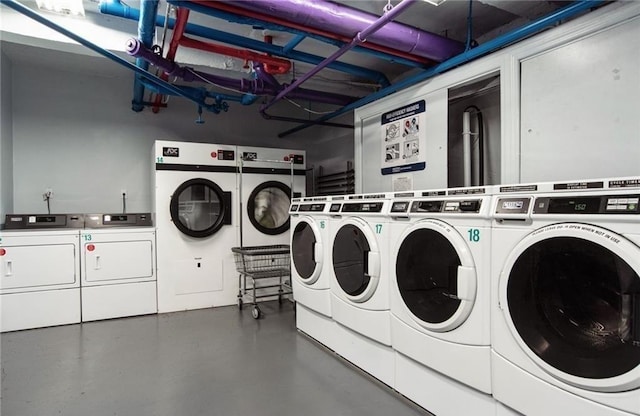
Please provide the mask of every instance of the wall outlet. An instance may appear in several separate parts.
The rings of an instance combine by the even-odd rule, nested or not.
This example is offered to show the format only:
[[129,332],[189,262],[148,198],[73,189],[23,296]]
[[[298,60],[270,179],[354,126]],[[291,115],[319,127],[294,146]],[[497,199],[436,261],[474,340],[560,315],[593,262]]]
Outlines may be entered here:
[[121,197],[125,199],[129,198],[128,197],[127,190],[125,189],[121,189],[120,194]]

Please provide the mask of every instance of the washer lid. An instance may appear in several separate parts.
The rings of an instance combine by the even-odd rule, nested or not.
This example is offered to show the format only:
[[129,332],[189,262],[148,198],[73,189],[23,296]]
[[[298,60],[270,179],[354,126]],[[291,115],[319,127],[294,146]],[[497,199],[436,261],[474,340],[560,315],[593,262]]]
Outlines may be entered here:
[[500,297],[507,322],[519,344],[534,362],[555,377],[579,387],[597,391],[624,391],[640,386],[640,248],[626,239],[600,227],[575,223],[565,223],[547,226],[528,235],[511,253],[500,277]]
[[294,267],[302,283],[307,285],[311,285],[317,281],[321,273],[323,258],[323,248],[318,227],[314,221],[308,218],[302,218],[292,232],[291,245],[291,254]]
[[268,181],[257,186],[252,192],[247,201],[247,213],[250,221],[256,229],[264,234],[273,235],[279,235],[289,230],[290,223],[289,214],[289,210],[291,203],[291,188],[283,183],[276,181]]
[[191,237],[202,238],[215,234],[223,225],[231,224],[231,193],[223,191],[218,185],[211,181],[203,178],[194,178],[183,183],[176,189],[171,198],[170,205],[171,218],[175,226],[183,233]]
[[425,220],[417,223],[405,231],[400,239],[401,243],[396,255],[395,271],[397,287],[404,303],[416,322],[427,329],[436,332],[443,332],[453,330],[462,324],[470,314],[474,304],[477,284],[476,270],[472,257],[465,241],[455,229],[442,221],[434,220]]

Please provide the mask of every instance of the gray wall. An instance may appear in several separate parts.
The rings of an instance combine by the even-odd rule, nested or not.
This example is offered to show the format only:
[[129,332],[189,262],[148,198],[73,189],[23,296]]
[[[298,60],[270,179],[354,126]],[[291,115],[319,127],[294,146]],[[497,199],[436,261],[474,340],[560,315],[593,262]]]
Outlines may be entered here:
[[[330,128],[311,128],[283,139],[277,138],[277,134],[297,125],[264,120],[258,113],[259,103],[247,108],[233,102],[229,112],[218,115],[204,112],[205,124],[195,124],[197,114],[195,104],[180,98],[171,98],[168,109],[162,109],[158,115],[147,109],[139,114],[130,110],[133,76],[124,79],[35,67],[14,62],[13,81],[13,186],[14,212],[45,213],[47,208],[42,196],[47,188],[52,188],[51,212],[119,211],[122,207],[121,190],[126,189],[128,194],[127,211],[151,211],[150,173],[151,169],[151,145],[157,139],[279,147],[307,150],[308,164],[322,164],[325,152],[317,152],[316,139],[322,137],[329,138],[333,136]],[[274,108],[274,113],[285,112],[289,116],[306,116],[295,112],[284,102]],[[3,190],[3,201],[5,195],[11,196],[11,192]]]
[[12,211],[13,207],[13,160],[12,105],[12,67],[10,62],[4,54],[0,51],[0,223],[4,223],[5,214]]

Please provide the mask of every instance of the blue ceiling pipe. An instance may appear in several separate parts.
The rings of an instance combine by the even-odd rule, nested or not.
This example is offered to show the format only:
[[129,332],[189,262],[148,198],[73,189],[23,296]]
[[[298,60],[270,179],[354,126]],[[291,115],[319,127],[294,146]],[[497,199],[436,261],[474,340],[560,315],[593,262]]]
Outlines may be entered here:
[[[232,13],[205,6],[188,1],[174,0],[167,0],[167,2],[176,6],[190,9],[194,11],[231,22],[235,23],[261,27],[267,29],[283,32],[287,32],[313,38],[322,42],[334,45],[339,48],[346,43],[337,40],[328,38],[324,36],[306,32],[277,24]],[[362,47],[356,47],[352,50],[356,52],[368,54],[387,61],[400,64],[411,67],[422,68],[428,67],[424,63],[371,49]]]
[[[153,44],[155,24],[154,24],[157,14],[158,4],[158,0],[141,0],[140,17],[138,27],[138,37],[146,47],[151,48]],[[135,75],[134,80],[134,94],[132,104],[132,111],[139,112],[144,109],[144,87],[140,81],[141,79],[140,75]],[[149,66],[148,62],[140,58],[136,58],[136,65],[147,72]]]
[[55,23],[49,20],[15,0],[0,0],[0,3],[64,35],[97,53],[139,74],[147,81],[163,88],[175,95],[177,95],[195,102],[198,106],[214,112],[218,111],[216,107],[208,104],[188,90],[184,90],[165,81],[131,63],[108,51]]
[[[522,27],[497,37],[468,51],[464,52],[449,59],[414,76],[406,79],[360,99],[314,121],[323,122],[387,96],[400,90],[409,87],[478,58],[517,42],[561,21],[570,18],[604,3],[604,0],[584,0],[573,2],[569,5]],[[281,138],[315,125],[309,122],[283,132],[277,136]]]
[[[292,50],[286,50],[282,47],[210,28],[198,25],[187,23],[185,33],[221,42],[239,47],[253,50],[289,59],[314,65],[319,64],[324,58],[313,54]],[[328,68],[372,81],[384,87],[391,84],[383,73],[354,65],[340,62],[333,62]],[[138,21],[140,17],[140,10],[124,5],[118,0],[102,1],[98,7],[101,13]],[[155,25],[163,27],[165,23],[165,16],[156,16]],[[175,24],[175,19],[169,18],[168,27],[172,29]]]

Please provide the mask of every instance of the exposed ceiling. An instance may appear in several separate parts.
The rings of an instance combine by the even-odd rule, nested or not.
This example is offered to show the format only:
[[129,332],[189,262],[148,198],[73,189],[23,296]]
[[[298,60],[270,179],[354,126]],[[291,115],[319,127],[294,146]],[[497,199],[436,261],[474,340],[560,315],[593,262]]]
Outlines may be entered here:
[[[504,33],[533,21],[571,2],[563,1],[448,0],[438,6],[417,0],[393,21],[460,42],[464,46],[470,39],[476,44],[482,44]],[[12,61],[69,71],[88,71],[103,76],[132,76],[130,70],[114,64],[105,65],[102,57],[89,57],[71,52],[58,50],[44,50],[38,46],[26,46],[7,41],[5,35],[1,50]],[[265,36],[270,36],[272,44],[280,47],[291,46],[300,32],[280,30],[268,23],[260,24],[256,20],[244,21],[240,23],[190,10],[188,20],[189,24],[210,28],[231,35],[265,43]],[[384,75],[392,84],[403,78],[421,71],[438,62],[406,65],[409,60],[393,59],[389,53],[382,56],[370,53],[366,43],[359,48],[347,52],[337,61]],[[218,54],[198,51],[180,46],[175,56],[175,64],[193,67],[199,71],[235,79],[253,77],[244,60]],[[366,96],[383,87],[380,82],[358,75],[324,68],[301,87],[316,91],[347,95],[355,98]],[[95,0],[84,0],[85,19],[100,28],[109,28],[124,32],[133,38],[137,37],[137,21],[104,14],[99,11],[99,3]],[[293,50],[323,58],[333,54],[343,43],[331,44],[315,37],[300,37]],[[372,15],[374,19],[381,15],[389,2],[385,0],[342,0],[334,2]],[[284,58],[293,64],[292,68],[284,74],[273,74],[280,84],[290,83],[314,68],[315,64]],[[158,15],[176,18],[175,5],[181,4],[185,7],[190,3],[170,1],[173,5],[168,8],[166,0],[161,0],[158,9]],[[173,31],[157,27],[154,42],[160,44],[164,35],[165,41],[163,52],[165,57]],[[121,3],[135,9],[140,9],[140,1],[125,0]],[[179,85],[206,85],[198,80],[194,82],[177,81]],[[225,93],[223,89],[207,84],[208,89]],[[22,1],[35,9],[34,2]],[[226,4],[239,3],[217,1],[212,3]],[[397,6],[400,0],[392,0],[391,5]],[[285,0],[290,2],[306,0]],[[313,3],[321,0],[307,0]]]

